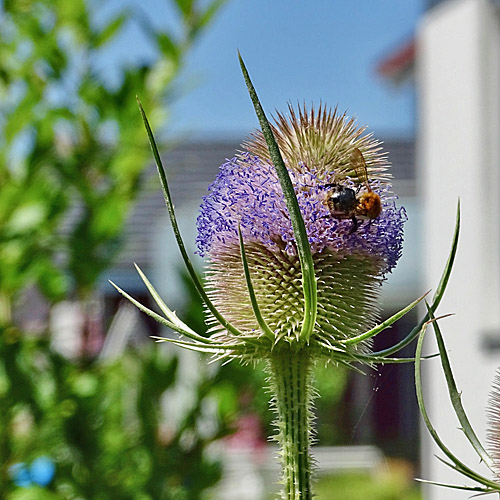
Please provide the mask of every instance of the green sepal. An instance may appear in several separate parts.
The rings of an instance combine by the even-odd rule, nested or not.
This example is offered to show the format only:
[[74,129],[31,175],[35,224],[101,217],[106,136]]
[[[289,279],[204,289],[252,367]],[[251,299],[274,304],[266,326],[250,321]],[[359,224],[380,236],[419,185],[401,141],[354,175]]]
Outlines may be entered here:
[[[351,363],[373,364],[377,363],[384,364],[391,364],[414,363],[416,359],[414,358],[394,358],[375,356],[368,354],[358,354],[354,352],[345,351],[333,346],[327,344],[323,342],[318,342],[319,346],[331,353],[331,360],[337,362],[342,362],[349,365],[352,369]],[[440,354],[434,354],[423,358],[426,359],[438,356]]]
[[228,351],[233,351],[238,350],[242,348],[242,344],[219,344],[215,343],[207,345],[203,345],[199,343],[195,343],[191,342],[183,341],[179,339],[163,337],[155,336],[150,337],[157,342],[166,342],[174,344],[178,346],[199,352],[208,353],[225,353]]
[[461,395],[457,388],[444,342],[438,323],[434,316],[433,312],[426,302],[429,315],[431,319],[438,347],[441,357],[441,362],[447,383],[450,399],[458,419],[462,427],[462,430],[470,443],[480,458],[492,472],[494,472],[492,459],[482,445],[473,429],[464,409],[461,400]]
[[251,278],[242,235],[240,226],[238,223],[238,230],[240,250],[241,258],[246,282],[249,296],[254,314],[259,326],[264,334],[271,339],[275,341],[275,336],[273,332],[268,325],[262,316],[256,297]]
[[[456,254],[460,230],[460,201],[459,199],[457,205],[456,222],[451,249],[446,264],[431,305],[432,312],[436,310],[441,301],[450,277]],[[392,347],[372,353],[375,355],[382,356],[390,355],[404,348],[405,347],[418,337],[423,327],[430,317],[428,312],[424,317],[410,332],[406,337]]]
[[347,345],[354,344],[361,342],[373,337],[387,328],[409,312],[424,299],[429,292],[420,297],[398,312],[383,322],[376,326],[372,329],[358,336],[343,340],[340,342]]
[[133,264],[152,297],[168,321],[175,324],[181,328],[185,331],[187,331],[191,334],[190,338],[195,339],[201,342],[206,342],[211,340],[206,337],[200,335],[179,319],[175,313],[168,307],[142,271],[137,264]]
[[[387,357],[373,356],[368,354],[366,355],[361,354],[359,355],[354,355],[357,362],[361,362],[365,364],[377,363],[378,364],[393,364],[414,363],[417,359],[412,357],[406,358],[400,358],[402,357],[395,358]],[[428,359],[433,358],[438,356],[438,354],[435,354],[424,357],[423,359]]]
[[241,332],[227,321],[217,310],[209,298],[197,273],[189,258],[179,230],[169,189],[166,173],[162,163],[155,139],[144,110],[138,96],[137,98],[138,106],[146,129],[150,144],[156,164],[161,183],[166,206],[168,211],[175,238],[185,265],[192,280],[199,294],[212,314],[223,327],[235,335],[241,335]]
[[421,376],[421,358],[423,342],[425,337],[427,327],[430,322],[426,322],[423,326],[417,343],[415,369],[415,380],[417,399],[421,415],[428,430],[432,438],[436,444],[441,450],[450,460],[452,464],[442,461],[461,474],[496,491],[500,491],[500,485],[482,476],[471,469],[457,458],[446,446],[442,441],[431,423],[424,403]]
[[198,342],[206,344],[210,344],[212,341],[208,338],[203,337],[195,333],[193,334],[191,329],[187,330],[182,327],[178,324],[172,322],[148,308],[128,294],[114,283],[110,281],[111,285],[124,297],[137,307],[137,308],[163,325],[177,332],[178,333]]
[[[414,363],[416,360],[416,358],[394,358],[370,356],[368,355],[366,356],[359,356],[358,361],[365,363],[375,363],[384,365],[385,364],[393,364]],[[426,359],[437,356],[437,354],[423,358]]]
[[304,299],[304,319],[298,337],[301,341],[308,342],[312,334],[315,324],[317,312],[317,286],[314,269],[314,265],[305,225],[291,180],[270,126],[242,58],[238,51],[239,61],[248,91],[261,126],[262,132],[266,141],[273,164],[284,195],[290,218],[296,243],[298,255],[301,267]]

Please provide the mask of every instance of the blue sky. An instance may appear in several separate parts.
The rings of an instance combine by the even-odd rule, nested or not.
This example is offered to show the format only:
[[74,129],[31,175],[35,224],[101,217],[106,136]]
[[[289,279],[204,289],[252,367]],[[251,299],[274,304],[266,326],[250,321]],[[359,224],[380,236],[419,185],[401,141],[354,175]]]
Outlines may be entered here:
[[[229,0],[209,29],[198,42],[191,53],[181,81],[184,95],[174,106],[171,124],[173,130],[195,136],[240,138],[258,125],[243,83],[237,59],[237,49],[241,51],[266,111],[284,110],[289,102],[326,103],[348,113],[383,137],[411,136],[414,131],[414,92],[410,85],[394,88],[375,73],[376,64],[386,55],[411,38],[423,8],[421,0],[319,0],[315,1],[279,0]],[[169,15],[166,0],[142,0],[143,9],[154,13],[155,22],[160,25]],[[128,58],[144,56],[146,49],[132,32],[123,42],[120,48]],[[138,0],[129,0],[129,4],[137,4]]]

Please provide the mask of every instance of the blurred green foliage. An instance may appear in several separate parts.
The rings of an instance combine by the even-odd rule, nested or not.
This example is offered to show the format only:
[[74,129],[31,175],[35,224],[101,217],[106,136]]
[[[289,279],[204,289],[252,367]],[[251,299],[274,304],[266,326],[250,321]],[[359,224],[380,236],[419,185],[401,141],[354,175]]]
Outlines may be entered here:
[[[96,363],[84,369],[53,352],[44,339],[27,338],[15,329],[3,330],[0,345],[0,491],[4,499],[44,498],[99,500],[193,500],[203,498],[202,491],[218,482],[221,472],[219,464],[207,456],[206,449],[209,444],[227,433],[228,414],[215,405],[214,380],[207,372],[192,389],[194,393],[193,403],[175,423],[163,420],[162,398],[166,391],[174,387],[178,371],[177,357],[165,357],[165,351],[153,345],[147,349],[129,353],[111,364]],[[29,462],[40,456],[49,456],[56,464],[55,480],[46,488],[17,488],[9,476],[8,469],[16,461]]]
[[[144,14],[125,8],[97,24],[94,13],[107,1],[63,0],[4,0],[0,6],[0,282],[1,313],[7,314],[9,306],[28,285],[35,283],[50,300],[59,300],[70,291],[80,299],[90,294],[97,279],[110,264],[118,249],[122,230],[132,203],[141,184],[141,172],[151,160],[149,146],[137,108],[136,95],[140,96],[154,129],[160,128],[168,117],[167,104],[188,50],[225,0],[165,0],[166,5],[176,12],[178,22],[174,29],[156,29]],[[111,85],[98,59],[109,44],[116,41],[123,27],[133,22],[140,26],[157,55],[146,62],[121,68],[120,82]],[[61,231],[62,222],[67,220],[71,210],[71,222]]]
[[[126,217],[141,187],[142,172],[152,158],[135,99],[139,95],[156,130],[166,123],[174,84],[191,46],[214,16],[224,0],[165,0],[165,5],[178,15],[173,29],[156,29],[145,14],[127,8],[98,20],[95,15],[107,0],[2,0],[0,4],[0,498],[9,500],[50,499],[198,500],[220,478],[220,465],[206,454],[207,445],[227,432],[228,414],[218,410],[209,373],[202,376],[190,387],[192,403],[175,422],[166,422],[161,407],[164,393],[174,387],[178,377],[177,357],[168,357],[152,344],[147,350],[129,352],[111,365],[90,359],[68,360],[51,350],[49,330],[35,337],[16,328],[11,311],[27,289],[34,286],[45,296],[49,308],[63,298],[85,302],[92,298],[98,277],[110,266],[119,249]],[[124,27],[134,22],[141,27],[155,54],[146,61],[120,68],[118,82],[110,83],[99,59],[108,46],[116,42]],[[51,458],[57,470],[49,486],[16,487],[8,468],[19,461],[28,464],[41,455]]]

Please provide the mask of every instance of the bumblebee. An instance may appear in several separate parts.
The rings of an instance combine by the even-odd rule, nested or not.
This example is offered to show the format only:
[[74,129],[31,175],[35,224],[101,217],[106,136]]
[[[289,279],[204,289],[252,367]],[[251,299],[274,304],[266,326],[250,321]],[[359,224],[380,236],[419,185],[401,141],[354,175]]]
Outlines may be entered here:
[[[350,234],[356,231],[359,225],[358,218],[371,220],[375,219],[380,215],[382,208],[380,196],[372,191],[369,184],[368,179],[367,167],[363,155],[357,147],[353,151],[350,158],[350,166],[355,173],[359,182],[357,190],[342,185],[337,183],[327,184],[324,186],[331,189],[326,200],[326,204],[332,217],[339,219],[351,219],[353,224],[349,233]],[[365,186],[365,191],[360,194],[361,187]]]

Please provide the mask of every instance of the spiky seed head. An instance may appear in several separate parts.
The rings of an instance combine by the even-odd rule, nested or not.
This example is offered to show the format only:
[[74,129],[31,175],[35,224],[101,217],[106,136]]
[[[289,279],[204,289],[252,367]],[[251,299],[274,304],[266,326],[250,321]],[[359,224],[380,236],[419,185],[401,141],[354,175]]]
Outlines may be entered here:
[[[392,195],[386,154],[381,151],[380,142],[374,140],[345,115],[321,106],[316,110],[299,109],[297,113],[290,107],[288,117],[279,113],[272,128],[291,178],[305,224],[313,258],[318,291],[318,312],[315,330],[308,346],[330,357],[334,348],[345,351],[343,340],[359,334],[374,325],[378,316],[377,299],[381,282],[394,267],[401,254],[403,227],[406,217],[404,209],[395,207],[396,196]],[[212,300],[227,319],[245,333],[245,338],[252,340],[254,347],[262,339],[262,349],[276,349],[296,342],[303,315],[301,272],[292,226],[282,191],[264,139],[260,132],[255,132],[250,140],[242,144],[245,150],[223,164],[217,177],[203,201],[198,219],[198,252],[207,258],[207,282]],[[371,190],[380,197],[380,214],[369,221],[359,221],[359,227],[353,232],[350,218],[334,218],[328,208],[328,184],[337,183],[359,191],[349,160],[354,149],[359,149],[365,159]],[[256,295],[263,316],[275,335],[272,343],[260,330],[250,303],[239,250],[238,225],[241,229]],[[210,318],[212,335],[234,342],[234,338]],[[365,350],[370,346],[358,345],[357,349]]]
[[487,411],[488,417],[487,435],[489,452],[492,458],[497,481],[500,481],[500,370],[498,370],[495,376],[490,394]]

